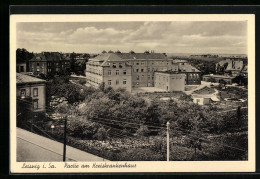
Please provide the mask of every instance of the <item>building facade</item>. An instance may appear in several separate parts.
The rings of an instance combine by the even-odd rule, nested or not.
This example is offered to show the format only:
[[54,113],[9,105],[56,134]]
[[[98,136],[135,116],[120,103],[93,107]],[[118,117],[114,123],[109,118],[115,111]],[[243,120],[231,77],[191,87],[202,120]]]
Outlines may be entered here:
[[194,84],[200,84],[200,74],[201,72],[187,63],[175,63],[172,59],[168,59],[165,54],[157,53],[136,53],[132,52],[130,53],[104,53],[94,58],[90,58],[86,65],[86,77],[88,82],[93,86],[97,86],[103,83],[107,86],[111,86],[114,88],[124,88],[130,91],[134,88],[143,87],[155,87],[155,72],[171,71],[176,73],[185,75],[185,79],[184,81],[185,85]]
[[[45,111],[46,101],[46,93],[45,80],[40,79],[26,75],[18,73],[16,73],[16,90],[17,104],[21,104],[21,105],[25,104],[30,108],[32,109],[28,109],[34,112],[43,112]],[[17,108],[22,107],[18,105]]]
[[57,52],[41,52],[43,53],[36,54],[29,62],[29,66],[30,72],[34,72],[32,73],[36,75],[42,74],[47,75],[54,75],[63,72],[70,71],[70,59],[61,54]]
[[175,72],[171,71],[167,71],[165,72],[155,72],[155,81],[154,79],[155,87],[158,88],[163,89],[167,91],[185,91],[185,83],[186,75],[184,74],[178,74]]
[[26,62],[19,62],[21,63],[17,62],[16,65],[16,72],[20,73],[27,72],[28,68],[27,70],[27,66]]

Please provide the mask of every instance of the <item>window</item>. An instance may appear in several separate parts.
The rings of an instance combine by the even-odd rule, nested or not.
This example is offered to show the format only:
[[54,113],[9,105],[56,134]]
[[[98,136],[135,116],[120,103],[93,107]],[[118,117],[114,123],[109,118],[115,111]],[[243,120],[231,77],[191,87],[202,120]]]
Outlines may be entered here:
[[60,63],[56,63],[56,66],[60,65],[58,64]]
[[139,65],[139,63],[136,63],[136,65]]
[[37,66],[39,66],[39,63],[37,63]]
[[124,69],[123,74],[126,75],[126,70],[125,71]]
[[136,72],[139,72],[139,69],[136,69]]
[[113,63],[113,66],[111,67],[116,68],[116,63]]
[[123,82],[123,84],[126,84],[126,79],[124,79]]
[[119,70],[116,70],[116,75],[119,75]]
[[122,63],[119,63],[119,68],[122,68]]
[[111,76],[111,70],[108,71],[108,76]]
[[56,72],[60,71],[59,70],[59,68],[56,68]]
[[24,66],[20,66],[20,72],[24,72]]
[[144,69],[141,69],[141,72],[144,72]]
[[137,75],[136,78],[136,80],[139,80],[139,75]]
[[150,80],[150,75],[148,75],[148,80]]
[[117,86],[119,84],[119,80],[117,78],[116,83]]
[[144,77],[144,75],[142,75],[142,80]]
[[34,97],[38,96],[38,88],[34,88],[33,91],[33,95]]
[[33,107],[34,109],[38,109],[38,100],[33,100]]
[[150,68],[147,68],[147,71],[150,72]]
[[108,85],[111,85],[112,81],[110,80],[108,80]]
[[40,71],[40,67],[38,65],[36,71],[39,72]]
[[144,65],[144,62],[141,62],[141,65]]
[[26,96],[26,90],[25,89],[21,89],[20,93],[21,91],[21,98],[25,98]]

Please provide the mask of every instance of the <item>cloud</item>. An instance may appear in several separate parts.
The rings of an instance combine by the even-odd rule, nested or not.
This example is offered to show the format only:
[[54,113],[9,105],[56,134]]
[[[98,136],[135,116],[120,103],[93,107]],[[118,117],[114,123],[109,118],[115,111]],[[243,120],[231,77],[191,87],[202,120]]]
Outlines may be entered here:
[[179,52],[185,52],[190,51],[190,53],[204,51],[204,53],[214,50],[218,53],[230,51],[232,53],[239,49],[239,53],[246,53],[247,39],[247,26],[246,22],[237,22],[152,22],[134,23],[136,22],[104,23],[100,22],[92,23],[33,23],[19,24],[17,34],[17,47],[31,49],[34,51],[60,51],[91,52],[96,53],[102,51],[103,49],[108,50],[110,49],[115,50],[128,51],[132,50],[141,52],[150,49],[156,50],[158,52],[173,52],[179,50]]

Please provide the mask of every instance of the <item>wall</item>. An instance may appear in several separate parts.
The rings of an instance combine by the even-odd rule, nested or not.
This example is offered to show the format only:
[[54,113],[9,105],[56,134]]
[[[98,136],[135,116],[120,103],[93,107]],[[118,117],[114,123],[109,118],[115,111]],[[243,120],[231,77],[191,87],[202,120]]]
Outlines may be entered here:
[[[26,65],[26,63],[17,63],[16,66],[16,72],[20,72],[18,73],[23,72],[27,72]],[[23,67],[23,71],[21,71],[21,67]]]
[[167,91],[184,91],[185,89],[185,75],[181,74],[173,74],[165,73],[155,72],[155,87],[158,88],[163,89]]
[[[127,65],[126,62],[112,62],[116,65],[114,69],[112,65],[110,66],[103,67],[103,81],[105,85],[106,86],[110,86],[114,88],[114,89],[123,88],[130,92],[131,92],[132,88],[132,77],[131,66]],[[109,80],[111,80],[111,85],[108,84]],[[121,63],[121,68],[119,67],[119,63]],[[126,81],[126,84],[123,84],[123,81]],[[119,72],[117,76],[116,72]],[[116,81],[118,81],[118,84],[116,84]],[[125,72],[126,74],[123,73]],[[110,74],[111,72],[111,76]]]
[[[38,109],[33,110],[36,112],[41,112],[45,111],[46,101],[46,92],[45,83],[40,83],[42,84],[21,84],[17,85],[16,92],[17,99],[21,97],[21,89],[25,89],[26,91],[26,97],[32,97],[33,100],[37,100],[38,98]],[[33,96],[33,90],[34,88],[38,88],[38,96]]]

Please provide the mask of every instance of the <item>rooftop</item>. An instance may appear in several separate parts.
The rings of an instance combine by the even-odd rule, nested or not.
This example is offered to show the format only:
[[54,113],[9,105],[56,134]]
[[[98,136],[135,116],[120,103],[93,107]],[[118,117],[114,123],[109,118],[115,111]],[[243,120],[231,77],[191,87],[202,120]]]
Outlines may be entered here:
[[222,75],[215,75],[211,74],[213,75],[203,75],[203,77],[210,77],[223,78],[232,79],[236,77],[234,77]]
[[34,83],[43,83],[46,81],[44,80],[30,76],[19,73],[16,73],[16,83],[19,84]]
[[39,53],[34,56],[30,61],[55,61],[53,62],[64,60],[70,60],[70,58],[61,54],[58,52],[41,52],[43,53]]

